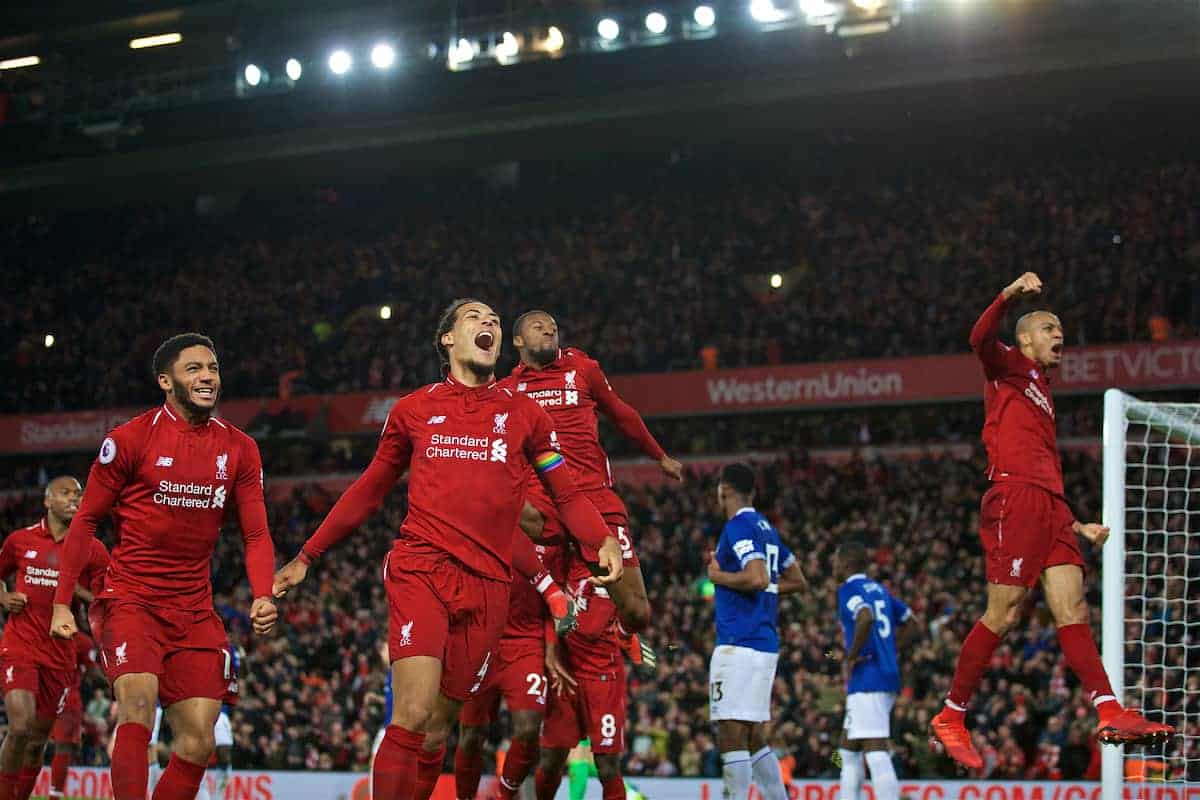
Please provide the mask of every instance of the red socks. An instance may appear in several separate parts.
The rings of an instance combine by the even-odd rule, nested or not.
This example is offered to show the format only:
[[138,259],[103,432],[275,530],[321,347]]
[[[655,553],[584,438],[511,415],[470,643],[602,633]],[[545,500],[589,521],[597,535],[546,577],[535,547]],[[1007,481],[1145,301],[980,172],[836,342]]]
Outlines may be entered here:
[[461,800],[476,800],[482,769],[482,753],[470,754],[461,747],[455,751],[454,769],[456,788],[456,799]]
[[418,761],[424,740],[424,734],[411,731],[393,724],[387,727],[384,739],[375,757],[372,773],[372,800],[412,800],[417,797]]
[[548,774],[540,768],[535,772],[535,778],[536,796],[537,800],[553,800],[558,790],[562,780],[563,774],[561,770],[553,774]]
[[24,767],[20,772],[13,793],[13,800],[27,800],[31,795],[41,770],[40,766],[34,767]]
[[145,800],[147,794],[148,778],[148,766],[147,753],[151,732],[144,726],[135,722],[126,722],[118,725],[111,760],[111,773],[114,800]]
[[984,625],[982,621],[978,621],[967,636],[961,647],[951,688],[944,712],[952,716],[956,714],[961,718],[987,669],[992,655],[1002,639]]
[[58,752],[57,749],[52,759],[51,770],[51,784],[52,788],[60,793],[64,791],[68,771],[71,761],[70,753],[66,752]]
[[504,764],[499,782],[497,796],[503,800],[511,800],[516,797],[521,785],[525,780],[540,754],[540,746],[536,739],[532,744],[521,740],[512,740]]
[[1089,694],[1103,724],[1123,710],[1115,696],[1094,641],[1090,627],[1084,623],[1060,627],[1057,632],[1061,648],[1068,666],[1080,680],[1084,688]]
[[626,797],[626,791],[623,776],[618,775],[602,781],[602,796],[603,800],[624,800]]
[[433,793],[441,774],[445,756],[445,744],[436,751],[430,751],[422,748],[418,756],[418,765],[416,789],[416,800],[428,800]]
[[192,763],[173,753],[157,784],[153,794],[153,800],[194,800],[206,771],[206,765]]

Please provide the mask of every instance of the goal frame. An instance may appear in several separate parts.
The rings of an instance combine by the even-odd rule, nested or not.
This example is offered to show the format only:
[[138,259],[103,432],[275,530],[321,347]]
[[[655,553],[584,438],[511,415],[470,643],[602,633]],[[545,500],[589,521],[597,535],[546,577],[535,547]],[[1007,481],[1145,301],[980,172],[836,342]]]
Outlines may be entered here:
[[[1102,660],[1116,697],[1123,703],[1125,698],[1124,674],[1126,665],[1124,660],[1126,523],[1126,471],[1127,429],[1130,421],[1156,428],[1167,428],[1190,443],[1200,445],[1200,426],[1153,403],[1141,401],[1116,388],[1108,388],[1104,395],[1103,439],[1103,501],[1102,524],[1109,528],[1110,534],[1102,552],[1102,621],[1101,634]],[[1124,784],[1124,747],[1104,745],[1102,749],[1101,800],[1122,800]]]

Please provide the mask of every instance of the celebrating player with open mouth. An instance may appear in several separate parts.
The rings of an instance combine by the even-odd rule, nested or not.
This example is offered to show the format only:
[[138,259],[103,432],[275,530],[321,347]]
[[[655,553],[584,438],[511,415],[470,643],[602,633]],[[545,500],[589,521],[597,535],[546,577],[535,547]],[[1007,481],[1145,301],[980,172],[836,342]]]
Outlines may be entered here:
[[441,769],[445,743],[463,702],[479,691],[488,677],[508,615],[514,535],[523,505],[527,475],[532,466],[552,496],[571,532],[597,553],[604,583],[621,578],[621,549],[594,506],[577,489],[564,460],[549,416],[530,398],[498,385],[493,375],[501,344],[498,314],[482,302],[460,298],[445,309],[433,343],[448,372],[446,379],[401,398],[389,413],[375,457],[364,473],[348,488],[297,557],[276,574],[275,591],[278,597],[305,579],[308,566],[377,511],[390,490],[407,470],[409,509],[383,570],[389,605],[389,650],[394,698],[392,720],[374,762],[372,782],[374,800],[420,800],[431,795]]
[[1022,602],[1040,579],[1067,665],[1079,678],[1099,713],[1098,739],[1109,744],[1143,744],[1161,741],[1175,732],[1170,726],[1150,722],[1132,709],[1123,709],[1110,684],[1093,639],[1083,585],[1083,559],[1075,536],[1083,536],[1099,547],[1107,539],[1108,529],[1098,524],[1077,521],[1065,499],[1060,458],[1056,441],[1055,413],[1047,373],[1061,362],[1064,336],[1058,317],[1041,309],[1022,315],[1016,323],[1017,348],[999,342],[999,326],[1011,302],[1021,296],[1041,294],[1042,281],[1029,271],[1006,287],[977,321],[970,335],[970,344],[982,362],[986,379],[984,441],[988,455],[988,478],[994,483],[981,500],[980,533],[986,557],[987,608],[962,645],[950,693],[943,709],[932,721],[932,733],[952,758],[968,768],[979,769],[984,764],[963,722],[967,707],[1004,635],[1017,623]]
[[188,332],[166,340],[155,353],[151,369],[165,397],[164,404],[109,432],[93,465],[81,506],[68,532],[50,633],[69,640],[77,630],[69,602],[99,521],[112,513],[119,540],[92,615],[103,622],[97,645],[119,707],[111,769],[114,800],[145,800],[148,780],[147,749],[159,701],[176,736],[172,757],[154,792],[153,800],[193,800],[215,747],[213,730],[233,676],[226,632],[213,606],[210,574],[216,541],[229,505],[236,506],[245,546],[246,567],[254,597],[250,614],[255,633],[269,634],[278,615],[270,595],[274,554],[265,507],[261,458],[254,439],[213,415],[220,393],[219,365],[211,339]]

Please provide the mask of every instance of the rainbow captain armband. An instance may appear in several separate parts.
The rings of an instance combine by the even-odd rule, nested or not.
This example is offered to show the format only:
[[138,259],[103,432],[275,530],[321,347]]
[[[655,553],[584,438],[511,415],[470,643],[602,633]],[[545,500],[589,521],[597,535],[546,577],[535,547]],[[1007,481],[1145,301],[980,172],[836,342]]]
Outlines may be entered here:
[[537,456],[534,460],[534,468],[540,474],[544,474],[553,470],[563,465],[566,461],[561,454],[556,452],[548,451]]

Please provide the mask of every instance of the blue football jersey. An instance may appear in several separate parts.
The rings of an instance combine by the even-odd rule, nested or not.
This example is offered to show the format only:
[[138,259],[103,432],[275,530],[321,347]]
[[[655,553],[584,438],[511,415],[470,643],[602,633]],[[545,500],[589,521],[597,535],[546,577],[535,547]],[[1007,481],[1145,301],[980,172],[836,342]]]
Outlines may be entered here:
[[766,562],[770,583],[766,590],[747,593],[720,586],[715,586],[715,614],[718,645],[732,645],[778,654],[779,648],[777,627],[778,611],[778,580],[780,573],[796,562],[793,554],[782,542],[777,531],[764,516],[752,508],[743,508],[725,524],[715,553],[720,569],[730,572],[742,571],[752,560],[760,559]]
[[392,717],[394,699],[392,681],[392,672],[390,666],[386,671],[386,679],[384,689],[384,693],[385,707],[383,720],[385,725],[390,724]]
[[895,632],[913,614],[908,606],[893,596],[880,584],[867,578],[864,574],[856,574],[847,579],[838,590],[838,606],[847,652],[853,642],[856,616],[862,607],[870,608],[874,618],[871,635],[860,654],[860,659],[851,673],[848,693],[871,692],[898,692],[900,688],[900,673],[896,647]]

